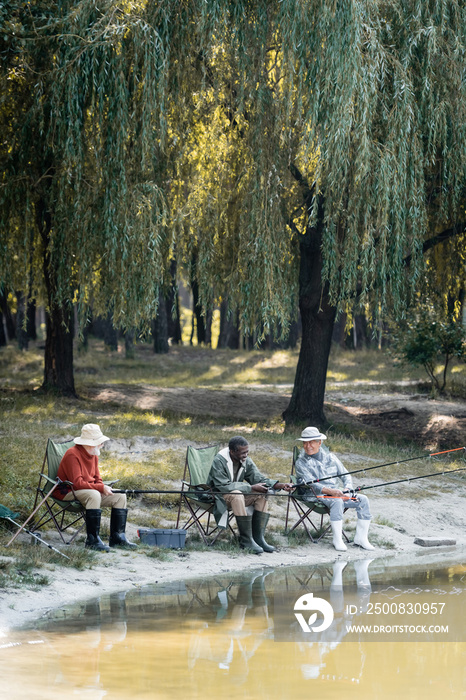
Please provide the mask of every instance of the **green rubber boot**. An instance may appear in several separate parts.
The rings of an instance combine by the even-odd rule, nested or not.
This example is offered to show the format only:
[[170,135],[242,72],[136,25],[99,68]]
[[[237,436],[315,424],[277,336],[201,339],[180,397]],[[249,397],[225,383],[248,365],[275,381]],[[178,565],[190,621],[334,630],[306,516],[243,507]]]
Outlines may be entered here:
[[264,549],[254,541],[252,534],[252,516],[236,516],[239,533],[239,543],[241,548],[249,550],[252,553],[259,554],[263,553]]
[[276,551],[276,548],[268,544],[267,543],[264,538],[264,534],[269,518],[269,513],[267,513],[255,510],[252,519],[252,535],[255,542],[262,548],[264,552],[269,553]]

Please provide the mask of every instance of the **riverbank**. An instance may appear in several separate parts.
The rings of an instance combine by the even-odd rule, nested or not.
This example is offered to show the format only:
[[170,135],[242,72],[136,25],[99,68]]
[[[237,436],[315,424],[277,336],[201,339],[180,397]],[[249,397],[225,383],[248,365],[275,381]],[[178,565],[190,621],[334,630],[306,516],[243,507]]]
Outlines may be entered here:
[[[326,538],[317,544],[309,542],[291,547],[277,528],[279,524],[275,516],[272,530],[274,539],[279,545],[276,552],[259,556],[236,551],[224,552],[214,548],[204,551],[192,550],[188,547],[182,550],[168,550],[162,558],[154,558],[148,548],[129,552],[121,550],[100,554],[90,569],[78,570],[57,565],[48,565],[36,573],[48,577],[49,584],[36,589],[18,588],[0,590],[0,634],[6,639],[10,630],[40,619],[52,611],[72,603],[119,591],[130,590],[152,584],[263,568],[312,565],[340,560],[391,558],[399,564],[409,566],[421,562],[466,562],[466,510],[464,506],[464,486],[458,483],[447,492],[442,492],[437,478],[428,493],[413,484],[410,498],[391,495],[370,497],[373,519],[370,535],[377,549],[368,552],[350,544],[346,552],[339,553],[334,550],[330,539]],[[423,547],[413,542],[418,537],[434,537],[456,541],[456,545],[447,547]],[[137,542],[136,526],[129,524],[128,531],[130,538]],[[352,514],[346,516],[345,527],[351,530],[355,520]]]

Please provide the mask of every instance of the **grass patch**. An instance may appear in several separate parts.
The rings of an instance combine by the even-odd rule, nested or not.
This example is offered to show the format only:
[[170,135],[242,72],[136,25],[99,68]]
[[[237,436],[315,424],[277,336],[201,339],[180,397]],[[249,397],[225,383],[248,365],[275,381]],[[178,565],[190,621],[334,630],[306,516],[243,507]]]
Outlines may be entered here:
[[374,522],[380,525],[392,528],[392,529],[396,529],[396,525],[393,522],[386,518],[382,516],[377,516],[374,520]]
[[[279,415],[263,421],[231,420],[184,415],[173,412],[138,409],[88,398],[98,385],[204,388],[217,389],[265,388],[269,391],[292,390],[299,351],[237,351],[190,347],[171,348],[167,355],[154,355],[151,343],[137,343],[133,359],[126,359],[123,346],[116,352],[108,351],[102,341],[90,339],[89,351],[76,353],[75,374],[78,400],[45,395],[36,391],[42,382],[44,349],[31,342],[29,352],[19,352],[13,345],[0,349],[0,472],[1,503],[21,515],[17,520],[22,523],[31,512],[47,439],[68,440],[79,434],[84,423],[99,423],[105,433],[119,440],[114,449],[111,443],[103,450],[100,463],[103,478],[120,479],[116,488],[176,490],[182,477],[187,444],[207,445],[217,443],[224,447],[233,434],[245,434],[251,445],[251,457],[265,475],[288,482],[291,469],[292,452],[299,430],[285,434],[283,421]],[[355,485],[369,478],[388,480],[463,467],[464,460],[422,458],[406,463],[398,463],[422,453],[416,445],[370,439],[362,428],[359,435],[345,425],[333,425],[327,431],[329,448],[341,454],[356,454],[361,458],[346,464],[349,470],[394,462],[387,467],[355,475]],[[385,354],[374,351],[345,352],[335,348],[331,353],[327,385],[328,390],[347,387],[356,392],[385,392],[403,382],[421,386],[424,381],[423,371],[403,366]],[[0,531],[0,553],[24,562],[24,550],[31,550],[31,571],[51,566],[92,567],[96,553],[79,546],[66,548],[70,562],[44,547],[2,546],[11,536],[11,530]],[[129,521],[143,527],[174,527],[178,510],[177,494],[145,494],[129,500]],[[466,395],[466,371],[464,365],[453,365],[452,373],[456,395]],[[232,537],[219,537],[214,547],[235,556],[243,553]],[[209,548],[191,530],[185,551],[203,551]],[[306,532],[300,528],[287,536],[290,546],[310,543]],[[7,565],[1,573],[4,584],[21,578]],[[143,554],[157,558],[174,555],[170,552],[151,548]],[[402,494],[415,500],[423,497],[423,490],[405,489]],[[452,475],[451,479],[465,483],[461,475]],[[380,524],[393,527],[392,523],[376,520]],[[24,563],[17,571],[26,571]],[[102,527],[103,537],[109,529]]]
[[26,588],[36,590],[42,586],[49,584],[49,578],[43,573],[34,571],[34,566],[27,555],[25,558],[0,561],[0,588]]
[[371,534],[370,539],[371,544],[375,547],[383,549],[387,549],[391,550],[396,549],[396,545],[390,540],[383,538],[378,535],[374,533],[375,534]]
[[171,555],[171,551],[166,548],[160,547],[151,547],[143,545],[138,546],[138,552],[143,553],[147,557],[151,559],[156,559],[160,561],[171,561],[173,557]]
[[[304,528],[300,527],[285,535],[285,536],[290,547],[297,547],[309,544],[311,541]],[[316,540],[320,535],[321,531],[312,534]]]

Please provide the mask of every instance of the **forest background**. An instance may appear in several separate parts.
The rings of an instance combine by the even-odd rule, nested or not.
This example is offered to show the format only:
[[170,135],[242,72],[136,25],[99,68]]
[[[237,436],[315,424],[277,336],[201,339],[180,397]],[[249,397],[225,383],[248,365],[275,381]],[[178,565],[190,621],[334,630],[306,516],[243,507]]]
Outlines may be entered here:
[[130,337],[152,331],[160,349],[164,350],[180,277],[185,279],[193,294],[201,343],[203,322],[217,305],[245,342],[282,342],[298,319],[301,326],[300,349],[291,399],[283,414],[286,424],[325,423],[324,400],[328,359],[337,315],[344,313],[354,328],[354,317],[362,311],[376,337],[389,319],[460,325],[464,303],[465,129],[464,61],[465,7],[455,0],[393,2],[211,1],[96,3],[91,1],[48,3],[7,1],[1,5],[2,134],[0,208],[0,277],[4,312],[13,295],[24,318],[33,304],[46,306],[43,390],[75,396],[73,348],[74,328],[85,338],[92,315],[107,316]]

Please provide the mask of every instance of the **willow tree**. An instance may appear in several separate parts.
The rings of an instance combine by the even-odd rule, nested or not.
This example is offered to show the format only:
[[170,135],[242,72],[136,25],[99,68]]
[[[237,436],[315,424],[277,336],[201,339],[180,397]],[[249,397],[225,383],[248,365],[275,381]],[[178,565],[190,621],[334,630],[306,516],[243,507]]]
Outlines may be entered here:
[[75,392],[73,372],[73,305],[78,304],[83,319],[90,301],[98,313],[110,309],[116,324],[130,327],[154,316],[170,243],[166,234],[166,204],[161,184],[164,168],[161,150],[166,132],[163,98],[167,76],[167,57],[163,45],[169,45],[170,25],[163,13],[155,19],[141,3],[70,1],[52,3],[39,0],[27,3],[13,1],[2,5],[1,50],[2,103],[0,110],[2,129],[0,208],[1,243],[0,250],[0,284],[16,289],[33,290],[33,295],[46,300],[47,324],[43,387],[71,394]]
[[205,303],[224,289],[239,312],[243,332],[250,333],[254,327],[284,327],[297,294],[302,319],[303,335],[292,400],[284,415],[287,423],[303,421],[322,425],[326,371],[336,310],[357,299],[378,314],[390,307],[401,316],[422,278],[424,242],[435,240],[445,229],[456,235],[464,229],[466,171],[465,66],[466,9],[458,0],[321,1],[215,2],[215,43],[196,57],[205,83],[188,105],[195,110],[195,147],[187,150],[181,167],[183,187],[178,196],[189,213],[183,223],[187,249],[196,240],[199,278]]
[[[4,28],[9,56],[2,69],[6,96],[1,112],[12,142],[3,158],[2,225],[9,234],[0,254],[1,282],[18,270],[33,274],[29,250],[41,251],[45,281],[51,280],[48,296],[49,315],[95,296],[110,306],[117,322],[153,314],[170,244],[165,231],[176,232],[176,250],[190,262],[196,252],[196,276],[201,300],[207,308],[216,296],[225,296],[239,316],[243,333],[287,327],[298,297],[303,325],[303,338],[292,400],[285,414],[287,422],[306,421],[322,424],[326,369],[335,312],[355,296],[380,312],[390,304],[401,313],[423,270],[423,244],[445,229],[461,231],[464,211],[466,129],[464,83],[466,11],[461,0],[254,0],[160,0],[156,2],[100,3],[98,8],[89,0],[51,4],[37,0],[24,11],[19,3]],[[17,254],[18,266],[11,265],[11,252]]]

